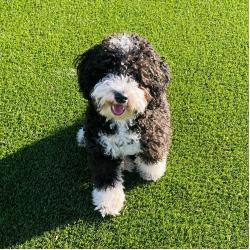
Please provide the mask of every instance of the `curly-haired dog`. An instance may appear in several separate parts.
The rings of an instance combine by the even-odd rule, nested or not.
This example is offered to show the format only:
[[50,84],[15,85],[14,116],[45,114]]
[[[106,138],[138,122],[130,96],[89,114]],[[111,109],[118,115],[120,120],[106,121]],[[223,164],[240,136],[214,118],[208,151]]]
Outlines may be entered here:
[[161,58],[144,38],[134,34],[119,33],[106,37],[101,43],[94,46],[78,57],[76,61],[78,80],[81,92],[88,102],[84,127],[80,129],[77,135],[78,144],[86,147],[88,163],[91,170],[94,187],[92,194],[94,207],[103,215],[118,215],[122,208],[125,200],[122,172],[123,169],[131,170],[134,166],[144,180],[156,180],[163,176],[166,166],[166,160],[171,140],[170,113],[165,91],[165,86],[170,79],[168,67]]

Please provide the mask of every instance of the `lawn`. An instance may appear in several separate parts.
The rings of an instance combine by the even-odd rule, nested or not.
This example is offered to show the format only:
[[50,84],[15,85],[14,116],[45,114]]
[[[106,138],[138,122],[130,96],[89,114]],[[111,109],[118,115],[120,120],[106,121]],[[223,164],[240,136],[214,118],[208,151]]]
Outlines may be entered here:
[[[1,94],[0,143],[1,147],[0,188],[0,247],[23,248],[248,248],[248,238],[248,2],[234,0],[220,1],[156,1],[100,1],[64,0],[50,1],[0,0],[0,72]],[[173,140],[167,165],[166,175],[157,182],[146,182],[141,180],[136,173],[125,174],[126,204],[119,218],[102,217],[94,211],[91,202],[91,183],[84,150],[77,147],[75,137],[85,111],[86,103],[79,94],[73,62],[77,55],[98,42],[107,34],[120,31],[136,32],[147,38],[158,52],[165,57],[170,67],[173,78],[167,90],[171,107],[173,134]]]

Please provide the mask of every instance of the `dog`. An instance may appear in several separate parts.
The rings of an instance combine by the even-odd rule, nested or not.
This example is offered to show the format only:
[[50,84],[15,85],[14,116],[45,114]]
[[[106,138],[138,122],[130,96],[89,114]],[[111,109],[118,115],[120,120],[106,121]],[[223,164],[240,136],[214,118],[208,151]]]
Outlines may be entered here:
[[116,33],[104,38],[101,43],[95,45],[77,57],[75,63],[80,91],[88,103],[84,125],[77,133],[77,144],[86,148],[88,165],[91,171],[93,186],[92,196],[95,209],[99,211],[103,217],[108,215],[115,216],[119,214],[123,207],[125,199],[122,170],[132,171],[134,167],[144,180],[155,181],[164,175],[167,157],[171,141],[171,134],[170,111],[165,88],[170,79],[169,67],[151,46],[148,41],[137,34],[121,33]]

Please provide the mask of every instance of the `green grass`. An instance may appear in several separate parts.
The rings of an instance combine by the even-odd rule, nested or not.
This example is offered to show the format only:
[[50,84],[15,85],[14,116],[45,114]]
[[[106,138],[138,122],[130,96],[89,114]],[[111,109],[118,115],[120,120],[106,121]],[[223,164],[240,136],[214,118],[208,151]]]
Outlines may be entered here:
[[[6,1],[0,0],[0,55],[1,109],[0,130],[1,156],[0,179],[0,247],[31,248],[248,248],[248,236],[248,1],[183,1],[67,1]],[[91,202],[91,183],[84,150],[77,148],[75,138],[87,103],[79,96],[73,61],[77,55],[102,39],[104,35],[119,31],[136,32],[146,37],[162,56],[166,57],[171,69],[173,79],[168,89],[174,133],[166,174],[160,181],[153,183],[142,182],[135,173],[125,175],[126,205],[120,217],[104,218],[94,211]]]

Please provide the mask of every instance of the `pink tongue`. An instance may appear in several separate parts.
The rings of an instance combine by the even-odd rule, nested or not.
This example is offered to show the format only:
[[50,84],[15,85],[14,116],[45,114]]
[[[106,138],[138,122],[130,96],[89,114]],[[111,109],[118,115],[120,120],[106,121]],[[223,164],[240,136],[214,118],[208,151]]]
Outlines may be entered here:
[[115,104],[111,106],[111,111],[112,109],[113,114],[117,115],[121,115],[124,111],[124,107],[123,106],[118,104]]

